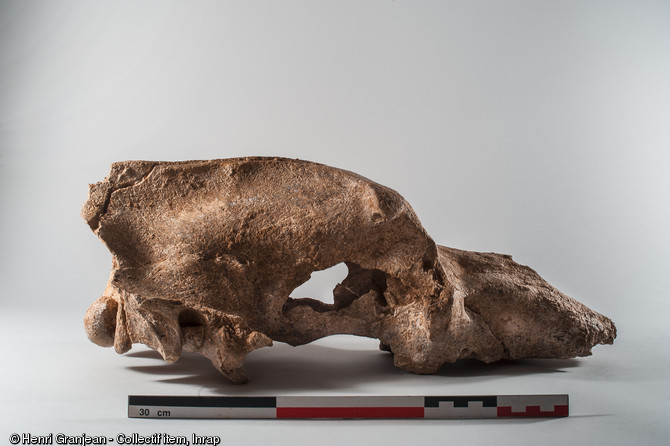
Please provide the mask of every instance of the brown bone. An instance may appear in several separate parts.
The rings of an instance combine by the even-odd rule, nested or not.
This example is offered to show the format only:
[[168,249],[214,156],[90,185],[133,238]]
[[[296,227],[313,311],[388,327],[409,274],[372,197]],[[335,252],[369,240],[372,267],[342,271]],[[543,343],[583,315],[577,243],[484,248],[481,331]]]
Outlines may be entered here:
[[[463,251],[436,245],[425,231],[409,204],[395,191],[348,171],[299,160],[257,157],[206,161],[170,162],[131,161],[114,163],[106,180],[90,186],[89,198],[82,211],[83,218],[113,254],[113,269],[105,292],[89,309],[84,321],[89,339],[100,346],[113,346],[120,354],[130,349],[133,343],[142,343],[158,351],[169,362],[177,361],[183,349],[204,354],[230,381],[244,382],[243,360],[249,351],[272,344],[272,339],[298,346],[332,334],[349,334],[378,338],[383,348],[393,352],[396,366],[417,373],[435,373],[444,363],[472,357],[487,362],[528,357],[563,358],[589,355],[594,344],[611,344],[616,334],[613,322],[550,286],[536,272],[505,255]],[[348,266],[349,276],[335,288],[333,305],[311,299],[290,297],[292,291],[310,278],[310,274],[343,262]]]

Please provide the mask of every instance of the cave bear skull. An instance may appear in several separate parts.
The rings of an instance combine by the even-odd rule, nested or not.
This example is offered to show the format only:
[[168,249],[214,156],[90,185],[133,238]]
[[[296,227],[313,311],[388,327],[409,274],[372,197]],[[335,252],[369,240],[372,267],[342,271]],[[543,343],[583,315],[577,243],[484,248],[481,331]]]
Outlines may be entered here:
[[[113,346],[119,354],[128,351],[134,343],[142,343],[158,351],[169,362],[177,361],[183,349],[204,354],[230,381],[245,382],[243,362],[247,352],[270,345],[275,340],[298,346],[332,334],[350,334],[380,339],[381,347],[392,352],[396,366],[417,373],[435,373],[444,363],[472,357],[486,362],[527,357],[560,358],[589,355],[594,344],[612,343],[616,332],[611,321],[550,286],[534,270],[516,263],[507,255],[463,251],[436,245],[426,232],[409,204],[395,191],[351,172],[306,161],[278,158],[253,157],[206,161],[168,162],[128,161],[113,164],[108,177],[91,187],[81,214],[112,254],[112,272],[103,296],[91,305],[84,319],[88,338],[100,346]],[[309,279],[312,272],[345,262],[349,275],[333,289],[333,305],[312,299],[290,297],[293,290]]]

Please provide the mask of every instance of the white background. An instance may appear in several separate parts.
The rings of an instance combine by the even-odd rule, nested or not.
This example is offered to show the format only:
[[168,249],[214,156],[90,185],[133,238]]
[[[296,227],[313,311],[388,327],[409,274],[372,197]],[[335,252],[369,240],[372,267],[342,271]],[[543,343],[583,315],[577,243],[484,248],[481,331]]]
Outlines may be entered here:
[[[0,1],[0,342],[0,443],[13,432],[110,434],[127,433],[217,434],[225,444],[445,444],[449,442],[520,444],[666,444],[670,439],[670,349],[666,344],[670,281],[670,1],[321,1],[117,1]],[[237,387],[221,379],[204,359],[188,355],[174,365],[162,364],[153,353],[139,347],[123,357],[87,342],[81,322],[87,307],[102,293],[110,268],[110,255],[78,215],[90,184],[104,179],[111,162],[129,159],[168,160],[224,158],[249,155],[299,157],[354,171],[399,191],[409,201],[436,242],[457,248],[506,253],[537,270],[551,284],[616,321],[620,336],[613,346],[596,347],[592,358],[564,361],[525,361],[487,366],[469,363],[446,366],[437,376],[421,377],[398,371],[372,341],[338,337],[296,349],[281,345],[251,353],[247,364],[252,383]],[[571,418],[546,421],[166,421],[128,420],[124,414],[127,394],[460,394],[571,393]]]

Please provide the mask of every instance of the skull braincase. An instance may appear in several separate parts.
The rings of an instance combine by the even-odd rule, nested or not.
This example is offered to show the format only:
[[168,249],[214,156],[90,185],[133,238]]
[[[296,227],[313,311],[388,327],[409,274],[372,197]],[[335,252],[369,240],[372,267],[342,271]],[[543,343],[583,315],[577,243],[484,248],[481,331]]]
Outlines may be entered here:
[[[137,342],[157,350],[169,362],[177,361],[183,349],[204,354],[228,378],[237,383],[247,380],[242,367],[246,353],[279,340],[296,346],[333,334],[352,334],[380,339],[382,348],[393,352],[395,365],[417,373],[435,373],[443,363],[471,357],[489,362],[505,358],[538,357],[571,357],[589,354],[595,344],[612,342],[616,331],[611,321],[551,287],[531,269],[513,262],[509,256],[456,250],[434,244],[410,206],[397,192],[351,172],[300,160],[258,157],[208,161],[166,162],[131,161],[114,163],[106,180],[90,186],[89,198],[82,211],[83,217],[113,254],[113,269],[105,292],[89,309],[84,322],[92,342],[124,352]],[[311,273],[345,262],[349,276],[333,290],[333,305],[310,298],[290,298],[292,291],[310,278]]]

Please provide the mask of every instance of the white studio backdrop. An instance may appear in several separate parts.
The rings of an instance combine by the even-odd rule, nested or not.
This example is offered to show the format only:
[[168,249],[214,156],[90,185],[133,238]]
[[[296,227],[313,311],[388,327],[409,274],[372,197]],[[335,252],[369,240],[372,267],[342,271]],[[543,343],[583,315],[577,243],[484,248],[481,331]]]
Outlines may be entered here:
[[670,311],[670,235],[670,1],[181,1],[0,1],[0,311],[23,308],[42,313],[65,307],[79,322],[89,304],[100,296],[109,274],[111,256],[78,215],[87,195],[87,184],[103,180],[111,162],[130,159],[179,160],[264,155],[306,159],[351,170],[395,189],[409,201],[436,243],[463,249],[506,253],[535,269],[553,285],[615,321],[623,340],[667,337],[666,318]]

